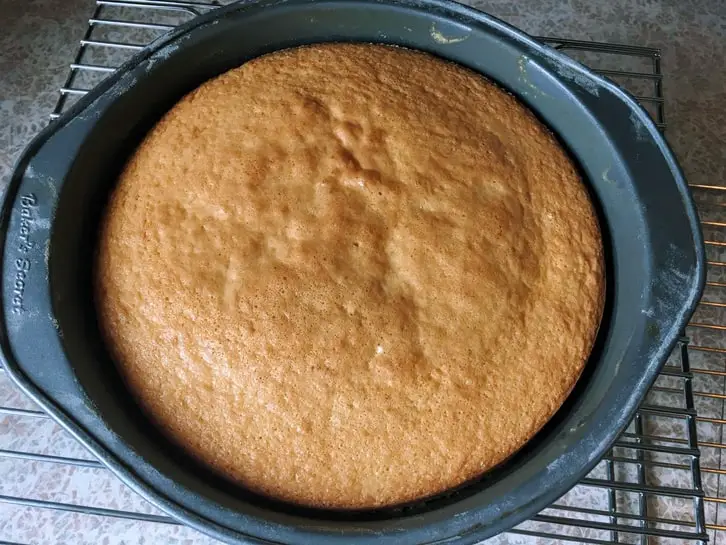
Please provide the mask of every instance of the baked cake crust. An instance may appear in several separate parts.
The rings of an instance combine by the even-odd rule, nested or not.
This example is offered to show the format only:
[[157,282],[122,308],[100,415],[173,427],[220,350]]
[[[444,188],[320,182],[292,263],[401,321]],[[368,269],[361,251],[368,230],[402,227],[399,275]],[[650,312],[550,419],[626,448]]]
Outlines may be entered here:
[[264,56],[211,80],[186,96],[151,130],[123,170],[103,221],[96,261],[95,288],[101,330],[131,392],[160,429],[200,461],[255,492],[297,504],[329,508],[370,508],[396,504],[435,494],[474,478],[511,456],[549,420],[571,391],[590,353],[602,314],[604,291],[602,244],[595,213],[574,164],[543,125],[519,102],[480,75],[422,53],[388,46],[329,44],[287,50]]

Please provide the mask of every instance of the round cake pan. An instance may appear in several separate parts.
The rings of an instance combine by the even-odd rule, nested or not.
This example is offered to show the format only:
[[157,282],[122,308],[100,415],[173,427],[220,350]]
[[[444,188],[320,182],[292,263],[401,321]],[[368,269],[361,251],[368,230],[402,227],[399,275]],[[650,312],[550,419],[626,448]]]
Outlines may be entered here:
[[[172,516],[223,541],[269,543],[474,543],[514,526],[555,500],[594,466],[630,420],[695,307],[704,283],[704,253],[695,210],[675,159],[645,111],[615,85],[502,22],[464,6],[438,0],[264,0],[231,5],[194,20],[147,47],[34,139],[19,161],[4,199],[2,222],[2,311],[1,344],[8,373],[25,391],[129,485]],[[159,434],[132,400],[100,340],[90,286],[92,257],[100,214],[121,166],[145,133],[173,103],[204,81],[261,54],[298,45],[337,41],[389,43],[426,51],[486,75],[526,103],[548,125],[579,164],[599,213],[607,254],[607,305],[596,346],[576,389],[551,422],[515,456],[481,478],[444,495],[397,508],[358,512],[315,511],[268,500],[231,484],[192,461]]]

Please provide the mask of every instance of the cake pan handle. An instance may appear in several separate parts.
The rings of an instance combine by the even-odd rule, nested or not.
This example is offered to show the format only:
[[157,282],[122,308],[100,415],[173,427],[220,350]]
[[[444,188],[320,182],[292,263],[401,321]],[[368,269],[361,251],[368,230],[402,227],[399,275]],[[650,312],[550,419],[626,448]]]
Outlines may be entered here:
[[[6,366],[14,367],[14,361],[33,362],[43,376],[51,366],[55,377],[51,390],[56,391],[76,391],[71,372],[64,373],[58,356],[63,353],[51,302],[49,276],[52,228],[58,202],[69,174],[74,165],[77,152],[93,126],[96,119],[76,116],[49,125],[29,145],[18,161],[3,198],[0,232],[3,247],[2,260],[3,303],[2,310],[5,318],[0,336]],[[68,381],[62,380],[60,375],[68,375]],[[28,392],[27,385],[16,381]]]

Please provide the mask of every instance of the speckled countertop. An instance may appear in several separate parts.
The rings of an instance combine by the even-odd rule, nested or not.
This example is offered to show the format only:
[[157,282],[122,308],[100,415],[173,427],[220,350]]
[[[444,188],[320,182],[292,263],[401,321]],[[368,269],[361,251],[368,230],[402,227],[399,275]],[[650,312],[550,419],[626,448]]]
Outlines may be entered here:
[[[668,137],[691,184],[726,184],[726,69],[726,2],[703,0],[618,0],[609,2],[590,0],[473,0],[473,4],[533,34],[657,47],[662,49]],[[4,189],[13,163],[25,145],[46,123],[57,98],[57,89],[62,86],[71,60],[94,6],[92,0],[0,0],[0,187]],[[182,526],[150,523],[17,506],[0,502],[0,542],[52,544],[202,544],[214,541]],[[0,495],[27,497],[148,513],[158,513],[104,469],[23,461],[0,456]],[[54,423],[44,418],[22,418],[0,414],[0,450],[13,450],[89,459],[84,449]],[[0,372],[0,407],[35,408]],[[595,505],[599,499],[577,491],[568,500],[579,505]],[[723,417],[723,399],[698,408],[705,413]],[[722,441],[720,427],[698,428],[702,438]],[[704,480],[706,495],[715,495],[723,484],[707,475]],[[704,450],[702,455],[717,467],[723,467],[719,451]],[[699,363],[719,369],[724,368],[723,356],[716,355]],[[726,523],[726,516],[708,505],[708,521]],[[696,341],[726,348],[724,338],[698,339],[699,332],[695,332]],[[508,535],[497,538],[500,543],[527,541],[525,537]],[[724,392],[723,378],[721,382],[701,386]],[[724,316],[712,315],[701,319],[724,324]],[[665,474],[660,477],[666,484],[676,482],[677,476]],[[697,200],[705,197],[696,193]]]

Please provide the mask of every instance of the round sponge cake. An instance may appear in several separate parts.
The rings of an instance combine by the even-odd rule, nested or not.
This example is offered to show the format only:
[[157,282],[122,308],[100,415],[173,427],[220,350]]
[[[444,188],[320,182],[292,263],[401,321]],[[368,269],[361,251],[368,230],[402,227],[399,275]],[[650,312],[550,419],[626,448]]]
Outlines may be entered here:
[[102,223],[94,277],[100,327],[127,386],[156,425],[192,456],[248,489],[280,500],[323,508],[356,509],[394,505],[439,493],[478,476],[511,456],[556,413],[582,372],[597,333],[604,300],[604,275],[601,238],[593,207],[575,166],[544,126],[521,103],[478,74],[423,53],[377,45],[327,44],[280,51],[255,59],[202,85],[175,105],[148,134],[124,168]]

